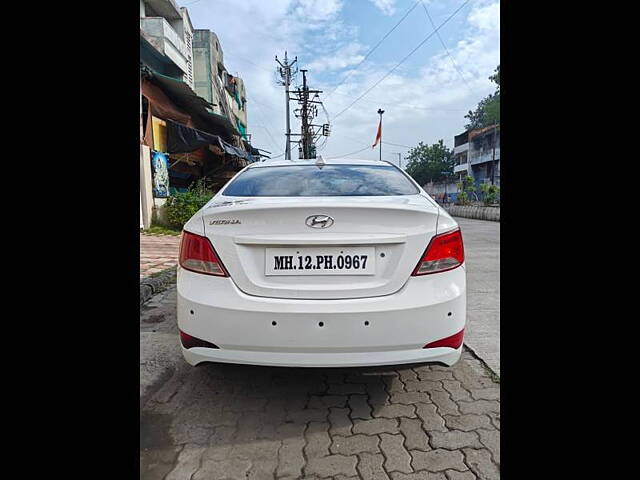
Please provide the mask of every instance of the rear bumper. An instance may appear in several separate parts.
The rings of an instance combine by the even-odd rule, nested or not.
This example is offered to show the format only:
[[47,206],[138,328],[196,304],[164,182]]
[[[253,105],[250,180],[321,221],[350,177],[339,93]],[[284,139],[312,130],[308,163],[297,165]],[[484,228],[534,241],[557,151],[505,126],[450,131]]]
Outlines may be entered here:
[[215,344],[220,349],[200,348],[182,349],[185,360],[193,366],[205,361],[278,366],[331,367],[372,366],[432,362],[454,365],[462,350],[445,347],[422,349],[425,344],[453,335],[464,328],[466,317],[466,274],[463,266],[447,272],[411,278],[400,291],[388,296],[357,299],[333,300],[306,300],[269,298],[246,295],[237,288],[231,279],[201,275],[178,268],[177,316],[179,329],[190,335]]
[[188,364],[195,365],[204,362],[214,362],[289,367],[360,367],[435,362],[450,366],[456,363],[460,357],[462,348],[454,349],[444,347],[429,349],[420,349],[396,351],[353,352],[335,353],[311,353],[256,351],[216,349],[196,347],[189,349],[182,348],[183,355]]

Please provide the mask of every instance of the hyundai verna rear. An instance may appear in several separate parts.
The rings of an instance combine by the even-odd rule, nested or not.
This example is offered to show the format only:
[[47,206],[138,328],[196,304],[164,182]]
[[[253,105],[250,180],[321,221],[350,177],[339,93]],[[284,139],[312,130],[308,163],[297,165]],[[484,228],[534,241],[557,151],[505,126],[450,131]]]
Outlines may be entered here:
[[460,358],[466,314],[466,279],[462,235],[455,221],[405,173],[387,162],[351,160],[257,162],[242,170],[184,226],[179,260],[177,314],[183,355],[188,363],[217,362],[280,366],[317,367],[370,366],[430,362],[452,365]]

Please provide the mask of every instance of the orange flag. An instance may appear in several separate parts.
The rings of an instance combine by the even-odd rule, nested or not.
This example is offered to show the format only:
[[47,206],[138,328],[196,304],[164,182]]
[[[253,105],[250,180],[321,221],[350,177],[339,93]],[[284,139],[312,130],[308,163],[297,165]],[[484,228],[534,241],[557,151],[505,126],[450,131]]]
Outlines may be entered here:
[[381,138],[381,120],[380,120],[375,141],[371,148],[373,148],[380,142]]

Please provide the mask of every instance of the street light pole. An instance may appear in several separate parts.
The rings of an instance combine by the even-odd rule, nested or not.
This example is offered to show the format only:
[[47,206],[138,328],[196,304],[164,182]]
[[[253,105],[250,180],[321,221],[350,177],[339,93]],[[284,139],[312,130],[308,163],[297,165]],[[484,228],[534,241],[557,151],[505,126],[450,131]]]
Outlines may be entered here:
[[493,146],[492,167],[491,184],[494,185],[495,171],[496,166],[495,161],[495,152],[496,136],[498,124],[494,125],[493,140],[492,142]]

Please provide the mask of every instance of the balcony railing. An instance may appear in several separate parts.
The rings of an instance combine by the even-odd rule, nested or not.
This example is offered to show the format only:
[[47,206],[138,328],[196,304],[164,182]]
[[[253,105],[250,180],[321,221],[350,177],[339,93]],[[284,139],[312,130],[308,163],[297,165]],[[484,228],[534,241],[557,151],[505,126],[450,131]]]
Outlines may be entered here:
[[[469,157],[470,164],[474,165],[482,163],[490,162],[494,160],[493,150],[489,149],[484,151],[483,153],[470,154]],[[500,161],[500,148],[495,148],[495,161]]]
[[455,147],[454,150],[454,154],[459,154],[457,153],[463,152],[469,150],[469,145],[470,144],[466,143]]

